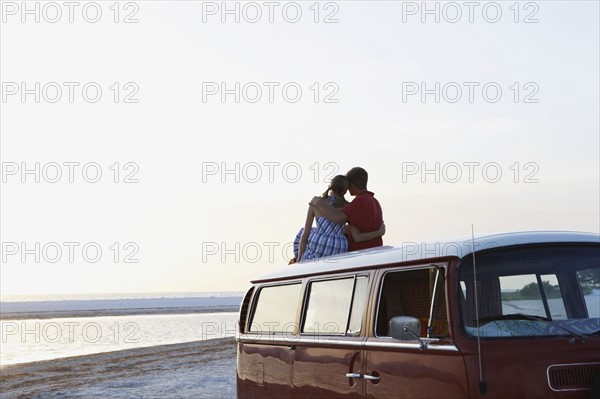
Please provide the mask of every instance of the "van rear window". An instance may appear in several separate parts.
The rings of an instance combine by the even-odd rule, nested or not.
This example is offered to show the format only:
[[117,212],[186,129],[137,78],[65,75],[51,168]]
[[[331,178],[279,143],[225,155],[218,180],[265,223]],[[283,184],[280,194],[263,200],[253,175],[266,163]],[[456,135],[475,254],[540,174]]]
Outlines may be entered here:
[[297,311],[300,298],[301,288],[301,283],[264,287],[260,289],[252,319],[250,324],[249,331],[252,332],[272,334],[279,333],[291,333],[295,332]]
[[[554,245],[492,250],[476,256],[476,273],[473,272],[473,264],[470,257],[464,260],[459,269],[459,288],[458,292],[463,328],[468,335],[486,338],[545,336],[571,336],[575,338],[600,333],[600,247],[579,245]],[[474,274],[478,277],[475,283]]]

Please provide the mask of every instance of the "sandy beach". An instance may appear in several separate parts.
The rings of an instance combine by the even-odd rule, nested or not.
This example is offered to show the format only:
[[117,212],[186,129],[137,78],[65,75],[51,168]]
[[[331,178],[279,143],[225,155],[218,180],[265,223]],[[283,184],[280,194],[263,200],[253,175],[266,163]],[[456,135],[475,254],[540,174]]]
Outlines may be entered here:
[[74,357],[1,367],[0,380],[0,399],[15,398],[235,398],[236,346],[233,338],[211,340],[134,349],[91,355]]

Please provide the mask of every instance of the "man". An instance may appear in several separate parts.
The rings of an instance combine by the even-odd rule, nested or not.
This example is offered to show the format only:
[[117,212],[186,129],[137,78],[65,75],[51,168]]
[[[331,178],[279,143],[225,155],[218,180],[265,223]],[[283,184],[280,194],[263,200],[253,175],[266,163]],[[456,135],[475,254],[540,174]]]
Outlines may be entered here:
[[[367,190],[368,175],[365,169],[358,167],[353,167],[346,175],[350,182],[349,191],[351,195],[356,197],[352,202],[341,209],[335,208],[323,201],[321,197],[315,197],[311,200],[310,204],[315,206],[329,219],[335,223],[342,223],[347,221],[351,225],[355,225],[361,233],[374,231],[380,228],[383,222],[382,214],[382,210],[378,200],[374,198],[374,193]],[[351,251],[379,246],[383,245],[382,237],[380,236],[370,240],[361,242],[355,242],[350,234],[348,237],[348,250]]]

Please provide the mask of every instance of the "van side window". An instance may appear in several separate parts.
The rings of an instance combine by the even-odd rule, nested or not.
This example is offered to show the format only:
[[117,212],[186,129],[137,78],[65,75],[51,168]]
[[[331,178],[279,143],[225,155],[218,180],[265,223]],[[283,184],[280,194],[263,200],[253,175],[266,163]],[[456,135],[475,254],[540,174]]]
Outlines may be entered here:
[[255,288],[254,286],[249,289],[245,295],[242,303],[240,309],[240,317],[239,324],[238,328],[240,333],[244,333],[246,330],[246,319],[248,312],[250,304],[250,300]]
[[327,334],[356,335],[360,333],[362,318],[366,305],[368,280],[366,276],[360,276],[356,278],[352,277],[332,280],[315,281],[310,283],[307,306],[301,332],[309,334]]
[[361,332],[362,318],[367,304],[368,288],[368,280],[366,276],[359,276],[356,280],[354,295],[352,305],[350,321],[348,326],[347,335],[357,335]]
[[[441,338],[448,335],[448,326],[446,310],[444,270],[435,268],[425,268],[427,269],[390,272],[385,275],[380,295],[376,323],[376,335],[380,337],[390,336],[389,325],[392,318],[398,316],[409,316],[419,319],[421,323],[421,337],[436,338]],[[436,277],[438,280],[436,288]]]
[[297,310],[300,298],[301,288],[301,283],[264,287],[259,290],[254,313],[250,324],[249,331],[271,334],[276,333],[291,333],[295,330]]

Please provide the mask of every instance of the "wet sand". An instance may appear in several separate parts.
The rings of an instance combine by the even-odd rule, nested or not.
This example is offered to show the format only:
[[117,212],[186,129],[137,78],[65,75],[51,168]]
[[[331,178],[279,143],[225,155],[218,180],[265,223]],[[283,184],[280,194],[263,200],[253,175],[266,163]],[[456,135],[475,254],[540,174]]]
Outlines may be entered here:
[[236,344],[233,338],[211,340],[143,348],[15,365],[4,366],[0,370],[0,398],[173,398],[235,398],[236,352]]

